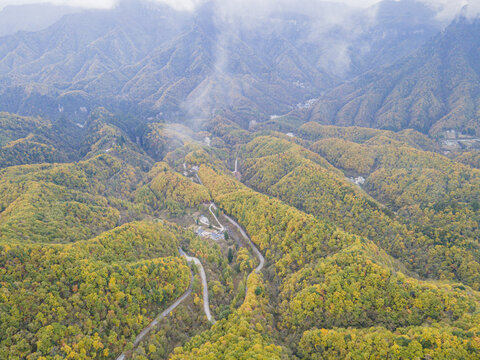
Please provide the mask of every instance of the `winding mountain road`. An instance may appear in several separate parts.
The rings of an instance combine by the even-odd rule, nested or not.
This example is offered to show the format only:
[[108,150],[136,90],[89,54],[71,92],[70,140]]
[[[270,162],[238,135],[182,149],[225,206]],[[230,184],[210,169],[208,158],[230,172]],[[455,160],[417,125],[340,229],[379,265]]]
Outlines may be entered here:
[[[189,287],[179,298],[153,320],[135,339],[133,346],[134,349],[157,324],[181,304],[187,297],[191,295],[192,291],[194,276],[193,272],[191,270],[191,277]],[[179,247],[179,253],[186,259],[188,263],[194,262],[198,266],[202,283],[203,293],[203,301],[204,311],[208,320],[214,325],[216,321],[211,314],[209,306],[208,283],[207,285],[206,274],[203,266],[198,258],[189,256]],[[224,217],[234,226],[235,226],[248,244],[259,261],[259,265],[253,270],[258,274],[263,268],[265,263],[265,259],[261,253],[245,231],[237,222],[225,214]],[[225,227],[219,220],[212,209],[217,209],[216,205],[212,202],[209,207],[209,211],[215,219],[219,226],[219,231],[225,231]],[[126,360],[126,353],[124,352],[115,360]],[[195,174],[199,183],[203,184],[198,174]],[[237,169],[237,163],[238,159],[235,160],[235,172]],[[246,293],[248,288],[246,286]]]
[[[193,272],[191,270],[191,279],[188,289],[180,297],[158,316],[136,337],[133,345],[135,349],[138,345],[155,326],[183,302],[187,297],[191,295],[192,291],[194,276]],[[203,305],[205,314],[209,322],[215,324],[215,320],[210,312],[209,301],[208,287],[205,270],[202,264],[198,258],[189,256],[179,247],[179,252],[189,263],[193,262],[198,267],[202,283],[203,293]],[[265,263],[265,259],[261,253],[245,231],[237,222],[225,214],[224,217],[235,227],[236,227],[246,242],[248,243],[259,262],[258,266],[253,271],[258,274],[263,268]],[[214,212],[218,207],[212,202],[209,206],[209,211],[216,221],[219,227],[211,225],[222,233],[226,230],[225,226],[218,219]],[[235,160],[235,169],[233,173],[236,174],[238,170],[238,156]],[[116,360],[125,360],[126,356],[125,351]],[[204,185],[196,172],[195,176],[199,184]],[[185,162],[182,167],[187,170]],[[245,290],[247,294],[248,289],[246,286]]]
[[211,226],[213,227],[218,230],[218,231],[223,232],[225,231],[225,227],[221,224],[219,220],[213,211],[212,208],[216,210],[217,208],[215,204],[213,203],[211,203],[209,207],[209,210],[211,214],[214,218],[219,226],[218,227],[213,225]]
[[[165,310],[159,315],[136,337],[133,346],[135,349],[138,345],[155,326],[163,319],[168,315],[184,301],[187,297],[191,295],[194,276],[192,271],[191,274],[190,284],[187,290],[173,303]],[[124,351],[116,360],[123,360],[126,358],[126,354]],[[187,260],[188,262],[188,257]]]
[[[191,278],[189,286],[185,293],[152,321],[135,339],[134,344],[135,349],[138,345],[155,326],[183,302],[192,292],[193,281],[194,277],[193,272],[191,272]],[[179,250],[180,254],[189,262],[193,262],[198,266],[202,283],[203,291],[203,301],[204,311],[208,320],[214,325],[216,321],[211,314],[209,306],[208,283],[207,285],[206,275],[203,266],[198,258],[188,256],[180,247]],[[259,265],[253,270],[258,274],[263,268],[265,263],[265,259],[261,253],[245,231],[237,222],[225,214],[224,216],[232,225],[236,227],[245,240],[249,245],[259,261]],[[225,228],[211,210],[212,206],[217,207],[212,203],[209,208],[218,223],[223,230]],[[115,360],[125,360],[126,356],[125,351]],[[247,292],[248,288],[246,287],[245,291]]]
[[203,266],[198,258],[188,256],[182,249],[179,249],[181,255],[185,257],[189,263],[194,262],[199,268],[200,275],[202,283],[203,291],[203,301],[204,311],[206,315],[208,320],[213,324],[215,324],[215,320],[211,314],[209,306],[209,302],[208,287],[207,283],[206,276]]
[[[253,270],[257,275],[263,268],[265,263],[265,259],[254,243],[253,243],[248,235],[242,227],[234,220],[230,217],[225,214],[224,213],[225,218],[233,225],[237,228],[245,240],[249,245],[259,261],[259,265]],[[245,286],[245,296],[247,296],[248,292],[248,280]],[[250,277],[253,273],[254,272],[250,273],[248,277]]]
[[[242,227],[234,220],[230,217],[224,214],[224,216],[231,224],[237,228],[243,237],[249,245],[255,255],[259,259],[259,264],[254,271],[258,274],[263,268],[265,263],[265,259],[254,243],[253,243],[248,235]],[[225,227],[221,224],[219,220],[213,212],[211,208],[217,208],[215,204],[211,202],[209,209],[211,213],[223,231],[225,230]],[[198,181],[202,186],[203,183],[198,175],[199,174],[195,174]],[[235,172],[237,172],[238,156],[235,161]]]
[[259,264],[255,269],[255,271],[258,275],[263,268],[265,263],[265,259],[254,243],[252,242],[250,238],[241,226],[234,220],[230,217],[225,214],[224,215],[224,216],[230,223],[236,227],[247,242],[251,248],[253,252],[259,260]]
[[[165,310],[154,319],[135,339],[133,346],[135,348],[158,323],[168,315],[184,301],[187,297],[191,295],[194,277],[193,272],[191,272],[191,277],[189,286],[187,290],[173,303]],[[202,283],[203,291],[203,299],[204,311],[206,315],[208,320],[213,324],[215,324],[215,320],[211,314],[209,307],[208,285],[207,284],[206,275],[203,266],[198,258],[188,256],[180,247],[179,249],[180,254],[186,259],[188,263],[194,262],[199,268]],[[126,360],[126,353],[124,352],[115,360]]]

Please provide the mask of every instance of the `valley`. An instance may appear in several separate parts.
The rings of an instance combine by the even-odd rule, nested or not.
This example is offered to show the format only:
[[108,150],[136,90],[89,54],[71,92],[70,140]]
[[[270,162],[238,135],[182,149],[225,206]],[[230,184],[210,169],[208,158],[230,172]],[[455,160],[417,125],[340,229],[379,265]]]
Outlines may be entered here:
[[177,360],[480,359],[480,131],[478,42],[480,10],[474,1],[447,3],[435,0],[310,1],[254,2],[247,0],[184,2],[131,0],[59,5],[34,1],[29,6],[0,2],[0,360]]
[[[150,154],[163,154],[157,162],[115,125],[116,115],[104,113],[87,121],[85,138],[79,139],[84,149],[83,159],[67,163],[14,165],[1,169],[2,185],[1,213],[3,268],[15,279],[15,251],[45,251],[50,246],[60,249],[86,248],[84,263],[126,264],[131,260],[138,278],[127,283],[112,273],[103,294],[129,313],[141,293],[156,295],[138,307],[137,321],[127,320],[119,336],[118,325],[101,325],[93,335],[87,328],[72,338],[67,327],[59,332],[65,346],[57,348],[53,339],[40,349],[33,343],[30,351],[60,352],[71,357],[85,349],[87,357],[101,352],[103,358],[140,359],[144,356],[181,360],[221,351],[246,359],[253,355],[235,341],[246,342],[255,354],[266,352],[271,359],[302,358],[316,350],[310,345],[322,330],[334,338],[346,331],[361,337],[386,336],[392,339],[385,350],[399,347],[404,355],[412,350],[405,344],[421,339],[439,323],[444,328],[442,347],[422,347],[424,353],[472,349],[469,341],[460,346],[457,341],[462,332],[474,334],[479,298],[477,226],[478,170],[441,155],[435,142],[415,131],[397,132],[357,128],[338,128],[311,123],[299,127],[295,138],[272,130],[246,131],[244,141],[226,147],[230,133],[243,131],[232,125],[225,131],[221,120],[207,133],[183,132],[181,125],[162,128],[147,127]],[[143,270],[169,258],[181,268],[182,286],[167,281],[168,298],[149,284],[152,278]],[[122,245],[115,232],[138,221],[156,232],[154,238],[170,233],[175,240],[166,247],[142,235]],[[77,285],[59,293],[60,299],[77,288],[85,290],[86,325],[97,319],[87,285],[72,279]],[[112,257],[105,251],[92,250],[90,236],[108,236],[112,250],[123,257]],[[29,338],[71,320],[67,312],[62,318],[47,320]],[[86,221],[79,223],[62,217],[77,207]],[[26,217],[33,210],[36,221],[19,226],[18,216]],[[19,283],[13,282],[6,299],[25,296],[15,291]],[[347,176],[364,176],[362,189],[348,180]],[[16,345],[4,341],[2,351],[21,352]],[[422,188],[423,199],[414,198],[409,187]],[[424,173],[442,171],[435,184]],[[54,216],[47,211],[50,204],[65,211]],[[6,306],[8,316],[3,323],[11,325],[15,314]],[[76,230],[58,232],[57,222],[65,229],[84,229],[83,236]],[[332,358],[340,355],[343,348],[330,348]],[[95,220],[98,211],[109,216]],[[90,209],[88,195],[97,202]],[[207,135],[212,140],[209,146],[203,140]],[[440,264],[450,263],[452,271]],[[57,253],[44,254],[55,259]],[[440,179],[450,184],[441,187]],[[105,239],[99,242],[107,250]],[[234,332],[235,338],[224,339]]]

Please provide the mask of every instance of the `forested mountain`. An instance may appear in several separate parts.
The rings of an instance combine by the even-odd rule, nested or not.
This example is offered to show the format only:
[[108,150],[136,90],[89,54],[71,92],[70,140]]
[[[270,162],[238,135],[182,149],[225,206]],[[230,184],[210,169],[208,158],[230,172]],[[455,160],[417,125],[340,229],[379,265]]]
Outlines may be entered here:
[[189,269],[178,256],[177,247],[179,239],[165,227],[147,223],[133,223],[103,234],[99,237],[85,242],[78,242],[73,245],[49,246],[22,245],[18,246],[0,245],[0,261],[2,265],[2,294],[1,333],[5,335],[0,342],[0,353],[3,358],[23,357],[28,358],[47,356],[51,358],[58,356],[65,358],[110,358],[123,349],[126,339],[148,324],[157,304],[167,304],[181,294],[188,287]]
[[[230,109],[242,115],[244,127],[252,120],[266,119],[272,114],[286,113],[295,106],[319,95],[325,90],[339,84],[341,80],[391,61],[412,51],[437,31],[441,25],[424,5],[406,1],[399,4],[390,1],[361,12],[338,5],[320,3],[310,12],[301,8],[280,10],[268,16],[254,12],[243,15],[244,21],[232,21],[229,12],[225,15],[215,2],[206,3],[193,13],[175,10],[151,2],[124,1],[115,10],[90,10],[65,16],[48,28],[35,32],[19,32],[0,39],[0,104],[4,110],[28,115],[44,115],[53,119],[67,114],[83,120],[95,106],[106,106],[115,111],[136,113],[140,110],[146,115],[168,120],[188,117],[207,118],[220,109]],[[339,22],[329,23],[329,15],[335,15]],[[409,16],[412,12],[424,20]]]
[[[392,64],[402,57],[411,54],[442,29],[445,23],[439,19],[434,11],[424,3],[413,0],[391,1],[382,1],[361,13],[354,23],[354,31],[358,31],[348,45],[347,50],[350,57],[350,64],[342,78],[347,79],[384,65]],[[343,43],[353,34],[343,34],[337,35],[336,41]],[[371,13],[375,14],[374,21],[370,22]],[[359,27],[362,22],[367,22]],[[336,59],[337,63],[342,60]]]
[[[444,29],[448,17],[429,2],[409,0],[377,2],[369,7],[358,8],[337,2],[287,1],[276,2],[234,1],[205,1],[187,9],[151,1],[124,0],[103,9],[54,8],[32,5],[46,20],[0,37],[0,358],[9,360],[108,359],[232,360],[403,359],[480,359],[480,152],[478,144],[478,38],[480,22],[466,10]],[[64,12],[57,22],[47,17]]]
[[330,91],[317,102],[305,115],[307,119],[327,124],[333,124],[345,126],[352,125],[396,130],[411,128],[437,136],[443,135],[446,130],[454,130],[471,135],[478,135],[480,131],[478,124],[479,96],[478,82],[479,72],[478,34],[480,30],[480,21],[459,17],[442,32],[434,37],[413,54],[397,61],[393,64],[367,73]]

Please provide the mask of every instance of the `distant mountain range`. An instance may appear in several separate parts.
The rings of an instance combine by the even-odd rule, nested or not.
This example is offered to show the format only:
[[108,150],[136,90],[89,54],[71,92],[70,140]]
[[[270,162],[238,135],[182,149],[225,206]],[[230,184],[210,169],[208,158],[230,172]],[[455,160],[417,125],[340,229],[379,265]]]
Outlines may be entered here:
[[326,124],[353,125],[382,128],[396,130],[411,128],[437,136],[441,135],[448,130],[455,130],[470,135],[480,135],[479,117],[480,109],[480,21],[458,18],[444,30],[411,55],[401,59],[393,64],[369,72],[341,85],[330,91],[322,97],[308,110],[303,112],[306,119]]
[[337,14],[341,20],[334,24],[324,24],[322,20],[301,12],[281,11],[266,17],[252,15],[246,23],[234,23],[221,17],[213,3],[206,4],[193,12],[176,11],[169,7],[147,2],[123,1],[114,10],[92,10],[66,15],[46,29],[34,32],[20,32],[0,38],[0,108],[4,111],[55,118],[66,116],[82,119],[96,106],[105,106],[114,111],[133,113],[168,121],[187,119],[208,118],[217,112],[226,109],[241,115],[242,126],[248,126],[249,121],[268,119],[270,115],[290,112],[295,105],[317,97],[352,77],[409,54],[439,30],[442,24],[434,19],[435,14],[425,6],[410,0],[398,2],[387,1],[367,10],[353,10],[337,4],[319,3],[317,11],[324,9],[325,14]]
[[77,13],[82,11],[82,8],[67,6],[61,6],[44,3],[39,4],[9,5],[0,10],[0,36],[4,36],[14,34],[19,31],[39,31],[44,29],[58,21],[64,16],[68,14]]

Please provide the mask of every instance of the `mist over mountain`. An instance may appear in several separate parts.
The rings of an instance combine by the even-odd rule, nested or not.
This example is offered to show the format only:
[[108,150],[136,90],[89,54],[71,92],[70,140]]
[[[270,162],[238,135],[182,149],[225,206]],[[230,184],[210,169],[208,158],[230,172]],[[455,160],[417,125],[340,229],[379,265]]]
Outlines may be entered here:
[[388,66],[367,73],[334,89],[320,99],[306,115],[309,120],[318,121],[325,124],[352,125],[383,128],[397,130],[407,128],[413,128],[436,136],[451,129],[476,135],[480,134],[478,119],[480,100],[479,78],[480,74],[480,43],[477,35],[480,33],[480,21],[460,17],[439,34],[414,53]]
[[413,51],[441,28],[443,24],[426,5],[409,0],[399,2],[387,1],[366,9],[353,8],[335,3],[316,3],[314,10],[300,4],[297,10],[289,6],[240,12],[227,6],[219,6],[214,2],[205,3],[192,11],[178,11],[166,5],[151,2],[123,1],[113,9],[84,11],[66,16],[44,30],[33,32],[22,32],[0,38],[0,105],[7,111],[30,115],[39,114],[54,118],[67,114],[82,119],[96,106],[106,106],[115,111],[120,110],[163,119],[208,118],[219,111],[226,109],[241,114],[245,125],[251,120],[267,119],[273,114],[281,114],[356,75],[393,61]]
[[480,359],[480,37],[479,0],[0,0],[0,103],[0,359],[169,360],[329,360]]
[[65,15],[73,13],[79,12],[83,9],[79,8],[66,6],[57,6],[49,4],[31,4],[27,5],[7,6],[0,11],[0,36],[10,35],[20,31],[38,31],[44,29],[58,21]]
[[390,0],[381,2],[366,11],[375,11],[375,19],[369,27],[358,34],[353,40],[350,45],[351,66],[349,70],[349,75],[358,75],[386,64],[394,63],[400,58],[413,52],[435,35],[449,23],[437,19],[437,14],[434,10],[423,3],[412,0],[394,1]]

